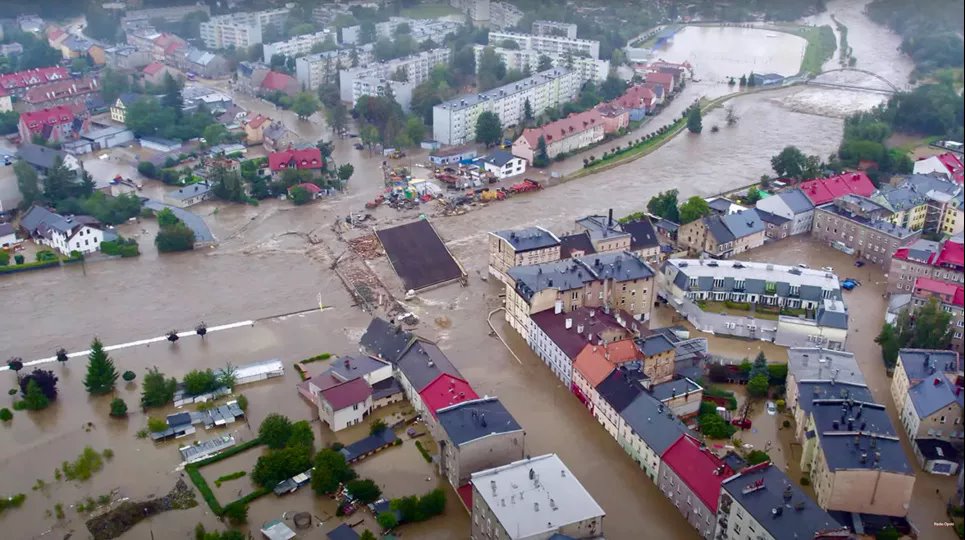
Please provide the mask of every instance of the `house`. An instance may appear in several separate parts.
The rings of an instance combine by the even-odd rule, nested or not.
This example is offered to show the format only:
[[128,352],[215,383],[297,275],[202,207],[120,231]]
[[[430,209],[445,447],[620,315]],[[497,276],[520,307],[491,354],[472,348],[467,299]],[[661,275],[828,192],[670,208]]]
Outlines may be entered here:
[[689,430],[669,408],[649,393],[641,392],[634,397],[632,401],[619,411],[617,441],[627,453],[644,471],[651,481],[657,483],[662,456],[670,446],[683,436],[691,434]]
[[478,155],[477,149],[461,146],[448,146],[443,148],[440,148],[431,152],[429,158],[430,162],[437,166],[441,166],[474,160]]
[[574,360],[571,391],[593,414],[600,403],[598,387],[623,364],[640,360],[641,355],[630,338],[599,345],[589,342]]
[[520,460],[472,475],[471,538],[476,539],[496,538],[513,540],[554,538],[589,539],[603,538],[604,511],[555,453]]
[[271,119],[265,116],[259,114],[244,123],[245,143],[250,146],[264,143],[264,131],[267,126],[271,124]]
[[142,137],[140,140],[141,147],[153,150],[157,152],[166,153],[174,152],[180,150],[182,147],[182,143],[178,141],[154,137]]
[[104,49],[105,57],[105,63],[114,69],[128,71],[136,71],[151,63],[151,56],[149,52],[145,50],[141,50],[129,45],[119,45]]
[[356,378],[348,381],[338,383],[321,389],[318,395],[319,413],[320,419],[326,423],[334,432],[362,422],[372,408],[372,387],[362,378]]
[[437,377],[422,389],[419,394],[428,414],[425,419],[431,431],[436,420],[438,411],[445,408],[467,401],[478,399],[479,397],[466,380],[448,373],[440,373]]
[[528,343],[530,347],[563,383],[565,388],[571,388],[573,384],[573,364],[577,357],[590,342],[607,344],[630,337],[630,331],[619,323],[613,315],[597,309],[581,307],[568,312],[545,310],[531,316],[534,330],[532,342]]
[[891,258],[888,270],[888,293],[911,293],[914,288],[914,282],[919,277],[928,277],[934,280],[955,284],[961,284],[965,275],[965,246],[960,235],[940,242],[919,239],[896,250]]
[[[788,373],[786,381],[786,401],[787,409],[795,419],[796,435],[798,439],[802,438],[807,413],[811,400],[805,390],[799,388],[803,385],[814,383],[829,383],[833,378],[837,385],[848,385],[852,391],[862,388],[867,389],[864,377],[853,354],[845,351],[838,351],[816,347],[790,347],[788,351]],[[829,384],[830,390],[835,388]]]
[[14,97],[20,97],[29,89],[35,86],[52,82],[69,79],[70,77],[68,70],[62,66],[52,66],[48,67],[38,68],[0,75],[0,88],[2,88],[10,95]]
[[359,540],[360,535],[354,531],[350,525],[346,523],[342,523],[332,530],[327,533],[326,536],[329,540]]
[[724,481],[733,475],[734,471],[701,442],[688,434],[679,438],[664,451],[657,484],[659,489],[677,508],[701,537],[707,539],[714,538],[721,487]]
[[915,162],[913,170],[914,174],[938,174],[944,176],[960,185],[965,181],[965,167],[960,157],[952,152],[947,152],[942,154],[922,159]]
[[286,150],[273,152],[269,154],[268,159],[269,168],[273,175],[280,175],[285,169],[292,169],[300,171],[307,171],[314,177],[320,176],[325,164],[320,151],[317,147],[310,147],[308,148],[296,149],[290,148]]
[[296,533],[292,530],[281,520],[276,519],[264,523],[260,530],[263,536],[267,540],[289,540],[296,537]]
[[360,348],[368,354],[374,357],[390,363],[394,365],[406,351],[415,338],[413,334],[379,317],[375,317],[370,322],[360,341]]
[[629,111],[619,104],[611,101],[597,105],[595,109],[602,116],[604,124],[604,134],[618,133],[625,129],[629,126],[630,116]]
[[910,386],[903,408],[900,412],[900,421],[910,439],[938,439],[959,444],[963,438],[963,428],[962,423],[963,403],[962,386],[949,381],[942,373]]
[[940,309],[951,315],[949,326],[952,332],[951,346],[955,350],[962,350],[963,340],[963,327],[965,327],[965,288],[960,284],[953,284],[922,276],[915,280],[910,307],[912,314],[927,304],[933,299],[937,302]]
[[323,189],[317,185],[312,183],[304,182],[292,186],[288,188],[288,193],[290,197],[294,189],[299,188],[307,192],[310,196],[312,200],[316,200],[323,195]]
[[962,454],[961,447],[944,440],[931,438],[915,439],[912,446],[916,457],[924,470],[929,473],[950,476],[961,473]]
[[644,79],[646,83],[660,85],[663,89],[664,95],[669,96],[677,89],[679,83],[676,81],[673,73],[659,72],[649,72],[644,75]]
[[619,224],[621,229],[630,235],[630,242],[629,251],[635,253],[651,264],[659,262],[661,255],[659,238],[652,222],[648,217],[643,218]]
[[545,141],[548,158],[552,159],[562,154],[577,151],[598,142],[602,141],[605,134],[603,117],[600,112],[592,109],[584,112],[571,114],[565,118],[547,124],[538,128],[526,128],[520,137],[513,143],[512,150],[513,155],[525,159],[531,164],[538,150],[539,142],[541,138]]
[[905,407],[910,388],[926,380],[933,379],[936,373],[946,378],[951,382],[955,382],[962,372],[962,366],[960,362],[960,354],[955,351],[947,350],[912,349],[901,349],[895,366],[890,389],[897,410],[899,414]]
[[694,253],[702,253],[714,258],[726,259],[764,244],[766,227],[755,209],[750,209],[728,214],[712,214],[681,226],[678,232],[678,243]]
[[262,80],[258,88],[258,93],[263,94],[269,94],[279,92],[289,96],[293,96],[299,92],[301,87],[296,79],[286,74],[274,71],[269,71]]
[[820,179],[809,180],[800,184],[799,188],[808,198],[815,207],[829,203],[840,197],[850,194],[870,197],[875,190],[874,186],[869,177],[863,172],[849,172],[838,175]]
[[742,469],[721,484],[717,518],[716,538],[723,540],[747,538],[796,539],[840,538],[844,540],[852,537],[850,531],[841,525],[826,511],[821,508],[777,467],[768,461]]
[[156,61],[147,65],[140,71],[144,81],[154,85],[161,85],[169,73],[172,77],[177,76],[176,72],[164,64]]
[[21,43],[15,41],[8,43],[0,44],[0,56],[4,56],[9,57],[17,56],[23,54],[24,49]]
[[596,253],[619,251],[629,251],[631,243],[631,235],[621,229],[619,224],[613,219],[612,208],[607,215],[592,215],[577,219],[576,223],[586,231],[592,243]]
[[765,238],[774,240],[786,238],[790,235],[791,227],[791,220],[763,210],[755,209],[765,226]]
[[88,130],[89,124],[89,118],[86,112],[77,113],[74,108],[64,105],[59,105],[49,108],[29,112],[25,112],[20,115],[18,130],[21,140],[25,142],[32,141],[35,137],[50,142],[65,142],[78,139],[81,133]]
[[523,229],[489,232],[489,274],[506,283],[510,280],[506,273],[509,269],[517,266],[535,264],[556,261],[560,259],[560,239],[550,231],[541,227],[531,227]]
[[921,233],[896,225],[890,221],[891,211],[867,198],[858,195],[848,194],[837,198],[831,203],[816,207],[811,236],[847,253],[885,267],[889,265],[893,255],[901,246],[909,244],[920,237]]
[[93,217],[84,215],[74,216],[62,216],[42,207],[34,205],[29,209],[20,222],[20,226],[26,237],[38,243],[55,249],[64,255],[69,255],[76,250],[82,253],[92,253],[97,251],[105,235],[101,223]]
[[68,103],[83,103],[85,96],[99,92],[100,89],[96,78],[82,78],[57,81],[32,87],[25,92],[22,98],[23,102],[29,105],[31,109],[43,108]]
[[179,188],[176,190],[165,193],[164,198],[166,203],[182,208],[186,208],[214,197],[213,187],[206,183],[195,183]]
[[31,143],[23,143],[18,152],[18,158],[32,166],[40,175],[46,175],[57,163],[58,158],[64,167],[72,171],[77,172],[81,168],[80,163],[76,157],[63,151],[54,149],[44,146]]
[[51,24],[47,27],[44,32],[49,46],[54,49],[60,50],[62,44],[70,35],[61,28],[60,26]]
[[126,112],[129,107],[138,100],[145,97],[139,94],[129,93],[122,93],[110,107],[110,116],[113,121],[123,124],[126,124]]
[[226,76],[229,72],[227,58],[219,54],[201,50],[194,47],[188,49],[179,51],[176,62],[176,65],[183,71],[189,73],[193,73],[205,78],[216,78]]
[[455,489],[467,484],[474,473],[523,459],[525,452],[525,431],[496,397],[487,397],[461,401],[438,409],[433,419],[438,422],[438,428],[433,430],[439,444],[439,470]]
[[590,238],[589,232],[585,230],[579,232],[560,237],[560,259],[565,259],[574,258],[596,253],[596,250]]
[[446,373],[455,377],[463,378],[461,374],[436,344],[419,338],[412,342],[395,363],[396,374],[406,396],[412,405],[417,414],[422,414],[427,410],[420,393],[442,373]]
[[0,112],[11,112],[13,109],[12,102],[12,98],[6,90],[0,88]]
[[9,250],[20,243],[17,238],[15,229],[11,223],[0,223],[0,249]]
[[482,160],[483,166],[485,170],[493,174],[500,180],[524,173],[526,169],[526,161],[522,158],[513,156],[511,153],[499,150],[493,152]]
[[656,95],[653,90],[642,84],[638,84],[629,87],[622,95],[611,102],[625,109],[628,113],[628,120],[633,121],[641,121],[649,113],[653,110],[656,105]]
[[281,121],[271,121],[267,126],[263,128],[263,147],[270,152],[280,151],[291,146],[297,139],[291,131]]
[[884,185],[869,198],[892,212],[888,220],[894,224],[912,230],[921,230],[925,226],[930,206],[928,197],[909,185],[902,185],[898,186]]
[[[794,235],[807,233],[811,230],[814,212],[814,205],[801,189],[793,189],[788,191],[784,191],[758,200],[755,206],[759,213],[763,211],[788,221],[788,235]],[[773,221],[773,217],[772,221],[764,220],[770,225]]]

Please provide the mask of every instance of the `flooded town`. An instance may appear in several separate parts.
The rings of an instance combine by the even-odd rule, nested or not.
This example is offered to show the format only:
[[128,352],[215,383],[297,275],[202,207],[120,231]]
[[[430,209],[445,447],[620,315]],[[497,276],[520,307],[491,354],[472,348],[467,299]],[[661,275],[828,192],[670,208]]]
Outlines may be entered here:
[[965,297],[962,4],[948,0],[664,2],[395,1],[61,2],[13,2],[2,18],[0,50],[0,299],[0,373],[9,395],[0,406],[0,522],[5,538],[375,539],[965,538],[962,477]]

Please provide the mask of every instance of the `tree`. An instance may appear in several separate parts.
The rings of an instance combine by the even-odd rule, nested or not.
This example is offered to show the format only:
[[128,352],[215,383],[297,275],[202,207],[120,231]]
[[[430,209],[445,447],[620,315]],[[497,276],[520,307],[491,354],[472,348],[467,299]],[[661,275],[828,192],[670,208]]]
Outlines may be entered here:
[[787,146],[777,155],[771,159],[772,168],[778,176],[797,179],[811,178],[819,175],[820,163],[820,159],[816,156],[807,156],[795,146]]
[[325,112],[326,121],[334,132],[340,135],[343,134],[347,127],[348,119],[348,112],[346,107],[343,103],[339,102],[334,105],[326,107]]
[[734,434],[736,428],[727,422],[719,415],[715,413],[706,413],[698,416],[698,423],[700,431],[708,438],[715,439],[725,439]]
[[31,373],[27,375],[20,380],[20,387],[22,392],[26,397],[29,386],[31,382],[35,383],[39,388],[44,397],[50,401],[56,401],[58,394],[57,386],[58,378],[52,371],[38,369],[34,369]]
[[293,204],[300,206],[308,203],[313,200],[312,194],[304,187],[300,185],[297,185],[289,189],[289,197]]
[[951,313],[945,311],[934,296],[925,305],[916,310],[914,320],[910,318],[903,319],[909,321],[901,329],[902,337],[907,339],[903,346],[909,348],[944,350],[950,348],[952,336]]
[[758,375],[769,375],[767,360],[763,351],[760,351],[755,358],[754,362],[753,362],[749,371],[749,377],[754,377]]
[[111,401],[110,406],[110,416],[112,417],[119,418],[126,417],[128,408],[124,400],[120,398],[116,398]]
[[678,190],[672,189],[665,192],[659,193],[650,199],[647,204],[647,210],[651,213],[675,223],[679,222],[680,217],[678,207]]
[[143,408],[158,407],[163,407],[172,401],[177,385],[175,378],[167,378],[155,367],[149,369],[142,382],[142,388],[141,403]]
[[147,427],[149,431],[153,433],[157,433],[165,431],[169,427],[164,419],[155,417],[149,417],[147,421]]
[[414,115],[407,118],[404,131],[412,145],[416,145],[424,140],[426,128],[419,116]]
[[380,512],[376,517],[376,521],[385,532],[392,529],[398,525],[398,521],[394,512]]
[[376,435],[387,429],[387,424],[383,419],[379,418],[372,422],[370,426],[370,435]]
[[541,72],[553,68],[553,62],[551,58],[545,54],[541,54],[538,59],[537,72]]
[[263,487],[272,488],[285,479],[307,471],[312,468],[311,448],[303,446],[295,446],[272,450],[259,457],[251,474],[252,481]]
[[88,358],[87,373],[84,380],[84,386],[90,394],[97,395],[102,395],[113,391],[119,375],[115,367],[113,360],[104,350],[102,342],[96,337],[91,344],[91,348]]
[[68,168],[61,157],[57,156],[54,160],[53,165],[47,172],[43,180],[44,190],[44,195],[47,200],[55,203],[68,198],[73,194],[74,181],[76,177],[76,172]]
[[443,514],[446,502],[446,494],[440,489],[436,489],[420,497],[418,506],[421,514],[427,519],[433,516]]
[[162,82],[163,95],[160,102],[162,106],[171,110],[176,118],[181,118],[183,111],[183,105],[182,86],[180,82],[172,76],[170,72],[167,72]]
[[749,452],[745,457],[745,461],[750,465],[756,465],[765,462],[770,461],[770,456],[764,451],[755,449]]
[[15,408],[21,407],[28,410],[41,410],[45,408],[49,405],[49,400],[42,391],[38,383],[34,380],[25,378],[24,381],[28,381],[23,391],[23,400],[15,405]]
[[110,68],[105,68],[101,73],[99,77],[99,82],[100,90],[105,102],[112,105],[121,94],[130,90],[130,82],[128,76]]
[[350,179],[354,172],[354,167],[351,163],[347,163],[338,167],[337,172],[337,176],[342,182],[346,182]]
[[248,405],[248,401],[247,397],[243,394],[239,394],[236,399],[238,407],[243,411],[247,411]]
[[532,163],[534,167],[538,167],[540,168],[548,166],[550,162],[546,141],[544,136],[540,135]]
[[627,85],[626,81],[611,72],[607,77],[600,87],[600,95],[604,101],[610,101],[620,96],[625,92]]
[[382,492],[378,485],[372,479],[356,479],[348,482],[346,487],[353,496],[364,504],[369,504],[375,502],[381,496]]
[[769,385],[768,375],[764,374],[758,374],[751,377],[748,382],[747,387],[748,394],[753,397],[760,398],[767,396]]
[[711,210],[707,202],[702,198],[698,196],[693,196],[681,205],[679,210],[680,224],[686,224],[711,214]]
[[477,116],[475,142],[486,144],[487,148],[499,143],[502,135],[502,126],[499,118],[494,112],[485,111]]
[[300,119],[306,119],[317,111],[320,106],[319,102],[316,96],[309,92],[299,92],[294,98],[292,104],[291,109]]
[[363,532],[359,537],[360,540],[377,540],[377,538],[374,533],[367,529],[363,531]]
[[153,162],[147,161],[142,161],[138,163],[137,169],[140,174],[148,178],[156,179],[158,174],[158,170],[156,166]]
[[20,371],[23,369],[24,365],[21,358],[15,357],[10,359],[9,359],[7,363],[8,369],[14,371],[19,381],[20,381]]
[[344,456],[339,452],[330,448],[320,450],[315,459],[315,464],[312,477],[312,487],[316,494],[323,495],[332,493],[337,489],[339,484],[354,479],[356,475],[346,462]]
[[135,380],[136,376],[135,372],[128,370],[122,374],[122,379],[126,382],[131,382]]
[[687,114],[687,128],[691,133],[698,134],[702,132],[702,114],[699,106],[692,106]]
[[292,422],[286,417],[276,413],[271,413],[262,422],[259,428],[259,436],[263,443],[273,449],[279,449],[285,447],[292,433]]
[[499,55],[497,55],[493,47],[485,47],[479,57],[476,72],[477,72],[478,86],[481,91],[489,90],[501,85],[506,78],[507,72],[506,64]]
[[205,143],[209,146],[215,146],[221,143],[221,141],[229,134],[225,126],[219,123],[213,123],[205,127],[202,132],[202,136],[205,140]]
[[5,408],[0,408],[0,421],[7,422],[11,421],[13,417],[12,412],[8,408],[4,407]]
[[228,519],[230,524],[236,526],[241,525],[247,522],[248,514],[248,506],[246,503],[239,501],[235,501],[224,507],[222,515]]
[[188,227],[169,209],[166,208],[157,213],[158,222],[160,227],[155,239],[155,243],[160,253],[171,252],[184,251],[193,249],[196,238],[194,231]]
[[216,376],[210,368],[205,370],[193,370],[188,372],[183,378],[184,390],[188,395],[195,396],[216,390],[220,386]]
[[533,120],[534,116],[532,106],[530,101],[528,97],[524,100],[524,120],[529,121]]

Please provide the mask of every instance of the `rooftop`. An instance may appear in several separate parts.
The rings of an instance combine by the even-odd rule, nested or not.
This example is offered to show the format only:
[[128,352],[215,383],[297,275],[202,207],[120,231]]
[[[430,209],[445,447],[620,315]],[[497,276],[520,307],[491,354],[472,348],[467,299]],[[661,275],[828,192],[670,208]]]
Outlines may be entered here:
[[332,386],[321,391],[320,397],[329,403],[334,411],[338,411],[357,404],[365,402],[372,394],[372,389],[363,378],[359,377],[354,379]]
[[573,367],[588,383],[594,389],[599,385],[612,373],[618,365],[639,359],[639,354],[632,339],[624,339],[603,345],[587,344],[574,360]]
[[418,393],[427,409],[433,416],[437,416],[437,411],[462,402],[478,399],[479,397],[468,382],[461,378],[446,373],[442,373]]
[[555,453],[517,461],[509,464],[473,474],[471,481],[478,496],[482,497],[510,538],[530,538],[556,530],[565,525],[605,516],[603,510]]
[[605,239],[613,239],[627,236],[629,233],[622,231],[616,220],[611,220],[611,217],[600,215],[591,215],[576,220],[576,223],[585,229],[589,235],[590,239],[594,241]]
[[496,397],[486,397],[466,401],[438,409],[436,414],[439,424],[445,431],[450,441],[457,446],[471,442],[490,435],[522,431],[522,427]]
[[625,371],[621,369],[614,369],[596,388],[600,398],[604,400],[618,413],[631,404],[638,396],[644,392],[642,387],[639,383],[639,378],[643,376],[642,371]]
[[592,109],[579,113],[572,113],[566,117],[549,123],[537,128],[528,128],[524,130],[521,136],[531,148],[537,148],[540,137],[544,138],[547,145],[579,134],[585,131],[593,129],[598,126],[603,130],[603,115],[597,109]]
[[631,241],[630,250],[633,251],[659,246],[659,241],[656,232],[652,223],[647,217],[642,219],[621,224],[621,229],[631,235]]
[[368,436],[353,443],[347,445],[339,451],[345,457],[346,461],[350,463],[371,452],[377,449],[395,442],[397,437],[392,429],[383,429],[376,433]]
[[346,355],[338,358],[331,362],[330,366],[327,371],[336,377],[344,381],[367,375],[382,368],[389,366],[388,362],[365,355]]
[[739,290],[751,294],[770,294],[784,297],[792,295],[792,287],[796,287],[797,294],[803,300],[818,302],[823,299],[825,290],[831,291],[831,298],[841,299],[840,284],[835,274],[821,270],[746,261],[723,261],[696,259],[668,259],[664,264],[664,268],[671,265],[679,270],[674,279],[674,285],[684,291],[722,291]]
[[568,358],[575,359],[588,343],[601,335],[602,332],[616,332],[626,335],[626,331],[613,316],[601,310],[585,307],[581,307],[572,311],[556,313],[551,309],[545,310],[532,315],[531,319],[560,349]]
[[[943,303],[950,303],[959,307],[963,307],[963,286],[923,276],[915,278],[914,289],[916,295],[923,291],[932,293],[941,296]],[[951,301],[944,300],[947,296]]]
[[286,168],[305,169],[320,169],[324,168],[324,161],[321,155],[321,151],[316,147],[309,147],[301,149],[290,149],[270,153],[268,157],[269,166],[272,171],[279,171]]
[[829,399],[813,402],[811,414],[814,419],[816,432],[829,470],[880,469],[884,471],[902,474],[912,474],[912,470],[886,410],[883,405],[843,399]]
[[953,410],[952,415],[960,415],[964,406],[962,388],[954,385],[942,374],[938,374],[928,379],[925,379],[911,386],[908,391],[908,396],[912,403],[919,418],[927,418],[948,407],[958,404],[957,412]]
[[498,167],[503,167],[507,163],[516,158],[509,152],[501,150],[497,150],[492,152],[484,158],[485,162],[492,164]]
[[580,232],[564,236],[560,238],[561,251],[560,255],[561,259],[567,259],[573,256],[574,252],[578,251],[582,251],[584,255],[596,253],[595,248],[592,243],[589,235],[587,231]]
[[818,207],[818,209],[834,214],[867,227],[901,240],[918,234],[918,231],[913,231],[884,220],[878,219],[870,219],[863,217],[841,208],[832,203]]
[[435,343],[419,339],[399,358],[397,364],[398,370],[403,374],[416,391],[420,391],[426,387],[442,373],[446,373],[458,377],[462,376]]
[[655,398],[661,401],[666,401],[672,399],[677,396],[703,389],[697,383],[690,379],[685,377],[681,377],[676,379],[651,386],[650,392]]
[[788,358],[788,377],[793,376],[799,382],[807,380],[834,380],[845,383],[865,384],[865,379],[858,365],[854,354],[844,351],[837,351],[820,348],[792,347],[787,350]]
[[814,205],[801,189],[794,189],[782,192],[776,195],[788,206],[788,208],[796,214],[803,213],[814,209]]
[[657,455],[661,455],[675,442],[683,435],[687,435],[691,432],[676,416],[671,409],[649,394],[645,392],[639,394],[619,413],[636,435],[640,436],[643,440]]
[[414,337],[413,334],[379,317],[374,317],[360,340],[361,347],[373,355],[390,362],[395,363],[405,351],[410,341]]
[[846,382],[835,379],[833,382],[829,379],[822,380],[809,379],[798,381],[799,399],[799,407],[808,414],[816,405],[829,400],[845,400],[850,399],[857,402],[874,403],[874,398],[869,388],[862,383],[856,383]]
[[840,175],[806,181],[799,186],[801,190],[815,206],[826,204],[841,196],[852,193],[866,197],[870,196],[874,191],[874,185],[864,172],[848,172]]
[[663,463],[675,472],[678,476],[713,514],[717,513],[719,494],[723,481],[732,475],[733,470],[696,439],[690,436],[685,436],[677,439],[662,455]]
[[517,253],[527,252],[533,250],[549,248],[560,244],[560,239],[550,231],[541,227],[529,227],[516,230],[505,230],[491,233],[507,241]]
[[959,354],[952,350],[912,349],[900,349],[899,354],[899,359],[908,379],[914,381],[928,378],[936,373],[947,373],[954,374],[961,371]]
[[528,78],[480,93],[461,96],[434,106],[442,109],[455,110],[462,110],[476,105],[481,102],[503,98],[525,90],[531,87],[548,84],[569,73],[569,70],[561,68],[553,68],[538,73]]
[[166,193],[165,197],[177,200],[184,200],[203,195],[211,191],[212,187],[205,183],[198,183],[182,187],[176,190]]
[[522,266],[508,270],[509,276],[516,280],[516,289],[528,300],[537,292],[550,288],[564,291],[582,287],[586,283],[599,280],[611,279],[618,281],[645,279],[654,276],[652,269],[639,257],[629,252],[620,253],[609,252],[536,265]]

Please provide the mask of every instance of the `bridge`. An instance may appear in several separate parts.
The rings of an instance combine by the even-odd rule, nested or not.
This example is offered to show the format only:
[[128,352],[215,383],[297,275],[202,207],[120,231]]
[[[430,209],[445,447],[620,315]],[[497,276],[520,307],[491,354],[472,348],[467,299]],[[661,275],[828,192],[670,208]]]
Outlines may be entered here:
[[[849,67],[826,70],[813,76],[804,82],[805,84],[824,87],[846,89],[887,94],[893,94],[897,93],[901,90],[890,81],[874,72],[858,68]],[[817,81],[817,77],[835,72],[856,72],[870,76],[884,83],[889,88],[877,88],[840,83]]]

